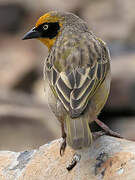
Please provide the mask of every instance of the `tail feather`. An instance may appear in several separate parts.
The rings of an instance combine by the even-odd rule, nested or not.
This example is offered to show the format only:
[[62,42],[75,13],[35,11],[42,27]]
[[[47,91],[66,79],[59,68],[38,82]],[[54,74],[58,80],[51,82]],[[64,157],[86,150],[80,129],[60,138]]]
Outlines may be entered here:
[[67,137],[67,141],[70,146],[74,149],[78,149],[89,146],[92,142],[92,134],[90,129],[89,126],[87,119],[86,119],[82,117],[72,119],[68,117],[66,120],[66,125]]

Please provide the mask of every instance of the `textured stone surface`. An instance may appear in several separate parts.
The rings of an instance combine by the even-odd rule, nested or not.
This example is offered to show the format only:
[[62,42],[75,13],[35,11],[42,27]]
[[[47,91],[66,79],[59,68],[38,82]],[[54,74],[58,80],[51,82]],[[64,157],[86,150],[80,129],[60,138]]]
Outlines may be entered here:
[[[11,37],[4,39],[1,40],[0,57],[0,76],[3,78],[0,78],[0,87],[3,88],[12,88],[19,83],[24,76],[35,68],[36,68],[36,54],[31,51],[33,48],[33,52],[36,48],[32,44],[32,42],[28,42],[28,44],[23,44],[24,42],[20,39],[23,37],[19,36],[21,37],[13,38]],[[27,80],[28,82],[28,79]]]
[[111,108],[119,110],[118,109],[118,108],[121,109],[134,110],[135,108],[135,68],[135,53],[131,53],[129,54],[123,54],[123,55],[112,58],[112,81],[110,94],[107,106],[111,109]]
[[69,173],[66,168],[66,167],[70,162],[75,151],[68,146],[65,153],[63,157],[60,157],[59,152],[60,140],[56,140],[48,144],[42,146],[37,150],[27,151],[15,153],[16,152],[2,151],[0,153],[0,179],[3,180],[66,180],[64,179],[73,180],[77,179],[82,180],[101,180],[99,179],[108,180],[131,180],[135,179],[135,142],[129,141],[123,139],[119,139],[107,136],[102,136],[95,141],[92,146],[86,149],[77,151],[77,153],[81,155],[81,159],[73,169]]
[[[41,13],[41,11],[44,12],[50,10],[58,10],[67,11],[71,11],[75,10],[80,9],[84,2],[85,1],[77,0],[73,0],[75,1],[70,0],[66,1],[67,0],[38,0],[40,1],[33,0],[33,3],[30,2],[32,1],[27,1],[27,3],[28,7],[32,9],[32,10],[35,9],[39,11],[39,9]],[[85,0],[86,3],[87,0]]]
[[118,132],[123,136],[131,140],[135,141],[135,131],[134,133],[135,127],[135,116],[130,116],[132,117],[120,117],[112,118],[109,125],[112,130],[113,128],[113,130]]
[[[1,32],[8,33],[14,33],[14,34],[20,30],[22,21],[23,21],[26,16],[26,12],[24,6],[23,6],[20,4],[13,2],[11,3],[7,3],[3,4],[5,3],[0,4],[0,23],[1,21],[0,26],[0,34]],[[3,16],[6,20],[7,21],[3,21]],[[9,14],[12,14],[12,16],[9,16]]]
[[25,93],[23,93],[15,91],[0,91],[0,144],[0,150],[6,150],[4,149],[15,151],[22,151],[26,149],[28,150],[36,148],[56,138],[60,137],[60,127],[58,122],[54,117],[51,111],[49,110],[48,105],[42,102],[42,103],[33,96],[28,95]]
[[85,7],[82,12],[82,16],[86,19],[90,26],[90,28],[94,29],[95,32],[106,41],[124,41],[129,35],[131,31],[134,26],[135,18],[135,10],[134,12],[135,1],[133,0],[128,0],[130,1],[124,0],[108,0],[110,1],[105,0],[102,0],[98,1],[89,1],[86,5],[85,3]]

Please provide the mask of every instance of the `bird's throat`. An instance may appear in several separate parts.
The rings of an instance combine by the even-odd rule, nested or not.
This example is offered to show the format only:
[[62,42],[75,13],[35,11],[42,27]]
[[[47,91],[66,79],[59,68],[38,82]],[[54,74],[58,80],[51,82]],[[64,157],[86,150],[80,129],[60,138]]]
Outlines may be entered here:
[[56,38],[51,39],[47,38],[38,38],[43,44],[47,46],[49,50],[50,50],[50,49],[54,44],[56,40]]

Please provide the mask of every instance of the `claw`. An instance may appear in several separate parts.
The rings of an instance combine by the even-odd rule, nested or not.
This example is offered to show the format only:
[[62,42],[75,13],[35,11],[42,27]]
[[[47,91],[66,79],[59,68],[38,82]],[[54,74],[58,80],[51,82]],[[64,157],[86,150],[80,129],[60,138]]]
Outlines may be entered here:
[[62,142],[60,148],[60,156],[63,156],[66,148],[66,134],[64,129],[64,125],[63,120],[61,124],[62,136]]
[[104,131],[100,131],[96,132],[92,132],[93,139],[97,139],[97,138],[106,134],[108,134]]
[[66,139],[64,137],[60,147],[60,156],[63,156],[66,148]]

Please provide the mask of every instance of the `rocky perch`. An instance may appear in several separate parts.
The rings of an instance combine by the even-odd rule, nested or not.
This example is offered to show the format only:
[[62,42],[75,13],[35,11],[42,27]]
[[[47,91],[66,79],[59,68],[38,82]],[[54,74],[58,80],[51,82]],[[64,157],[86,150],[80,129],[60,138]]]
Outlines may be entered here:
[[93,144],[87,149],[77,151],[77,153],[81,155],[81,159],[71,171],[66,170],[67,165],[71,162],[73,155],[76,152],[69,147],[67,148],[64,155],[61,157],[59,154],[59,150],[61,139],[55,140],[48,144],[43,145],[37,150],[35,150],[20,152],[0,151],[0,180],[103,180],[131,180],[135,179],[135,142],[129,141],[124,139],[120,139],[108,136],[102,136],[93,142]]

